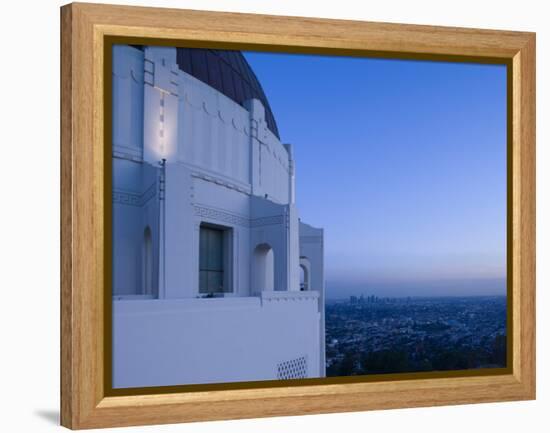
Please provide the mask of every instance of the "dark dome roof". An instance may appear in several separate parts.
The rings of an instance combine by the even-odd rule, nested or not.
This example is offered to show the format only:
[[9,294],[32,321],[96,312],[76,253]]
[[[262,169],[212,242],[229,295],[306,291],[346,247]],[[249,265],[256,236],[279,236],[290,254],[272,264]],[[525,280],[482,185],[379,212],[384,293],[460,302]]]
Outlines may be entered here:
[[264,104],[267,127],[280,139],[277,126],[269,103],[260,83],[252,69],[240,51],[183,48],[177,48],[177,63],[180,69],[219,91],[242,106],[244,101],[253,98],[259,99]]

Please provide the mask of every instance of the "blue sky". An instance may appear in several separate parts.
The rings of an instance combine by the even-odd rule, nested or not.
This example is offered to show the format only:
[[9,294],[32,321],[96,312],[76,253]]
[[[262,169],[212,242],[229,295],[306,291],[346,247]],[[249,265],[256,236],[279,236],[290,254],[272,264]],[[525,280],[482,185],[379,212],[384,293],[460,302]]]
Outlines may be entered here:
[[472,64],[245,52],[245,56],[256,73],[272,106],[282,140],[293,144],[295,154],[297,201],[301,218],[306,222],[325,229],[325,271],[328,297],[337,298],[365,292],[381,296],[472,295],[505,294],[506,257],[506,66]]

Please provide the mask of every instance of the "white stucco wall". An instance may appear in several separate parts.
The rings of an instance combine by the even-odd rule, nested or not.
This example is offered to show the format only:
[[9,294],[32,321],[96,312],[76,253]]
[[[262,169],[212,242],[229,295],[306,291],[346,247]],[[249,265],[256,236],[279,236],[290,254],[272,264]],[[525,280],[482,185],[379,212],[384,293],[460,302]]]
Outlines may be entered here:
[[[153,164],[164,158],[169,162],[180,162],[206,174],[211,174],[257,196],[266,197],[280,204],[289,203],[290,162],[288,150],[267,127],[264,108],[259,100],[248,100],[243,107],[223,94],[192,76],[178,69],[176,62],[176,48],[146,47],[142,56],[145,70],[143,77],[145,83],[144,98],[144,159]],[[131,47],[122,47],[127,50],[116,54],[130,56],[127,52],[140,51]]]
[[[251,99],[242,106],[177,67],[175,48],[145,47],[143,51],[129,46],[116,46],[113,51],[113,376],[116,387],[277,379],[278,363],[307,358],[307,377],[324,376],[323,285],[319,282],[322,277],[322,250],[302,246],[302,236],[308,228],[300,224],[294,198],[294,177],[291,147],[283,144],[267,127],[264,107],[259,100]],[[228,270],[232,291],[221,298],[199,299],[199,227],[206,222],[231,230],[231,264]],[[155,300],[144,294],[144,230],[151,229],[154,260]],[[302,253],[311,255],[313,265],[311,293],[300,292],[300,257]],[[272,281],[258,279],[255,250],[268,248],[271,264],[261,263]]]
[[113,367],[114,387],[154,386],[205,383],[269,380],[278,379],[278,364],[305,357],[308,377],[320,376],[318,339],[319,331],[319,318],[317,294],[300,292],[288,293],[274,292],[255,297],[172,300],[126,300],[113,302]]
[[[159,296],[163,298],[195,297],[198,292],[198,231],[201,222],[219,224],[232,230],[235,267],[232,277],[233,294],[250,296],[251,255],[258,244],[265,243],[272,247],[275,258],[275,290],[299,290],[298,218],[296,209],[291,200],[293,185],[292,161],[288,150],[267,127],[264,107],[259,100],[250,100],[242,107],[224,95],[178,68],[175,48],[147,47],[143,51],[127,46],[116,46],[114,50],[113,85],[113,144],[113,185],[116,192],[142,196],[154,182],[143,180],[149,167],[156,171],[155,199],[145,208],[141,199],[135,199],[131,209],[126,207],[130,198],[122,198],[114,207],[115,249],[116,272],[115,289],[116,294],[139,294],[142,232],[148,224],[153,230],[154,249],[159,261],[155,273]],[[165,160],[164,176],[159,169],[161,160]],[[136,114],[141,109],[143,116]]]
[[323,229],[314,227],[300,221],[299,226],[299,242],[300,258],[308,263],[309,279],[309,290],[318,292],[318,306],[320,314],[320,332],[319,336],[320,358],[320,370],[323,377],[325,374],[325,290],[324,267],[324,233]]
[[144,102],[144,52],[130,47],[114,45],[113,50],[112,63],[113,67],[112,82],[113,89],[112,93],[113,103],[113,155],[122,155],[130,159],[141,160],[143,148]]
[[207,173],[213,174],[234,183],[248,192],[250,188],[251,159],[250,154],[250,120],[248,111],[219,92],[185,72],[179,71],[179,78],[182,90],[179,101],[178,155],[176,159]]

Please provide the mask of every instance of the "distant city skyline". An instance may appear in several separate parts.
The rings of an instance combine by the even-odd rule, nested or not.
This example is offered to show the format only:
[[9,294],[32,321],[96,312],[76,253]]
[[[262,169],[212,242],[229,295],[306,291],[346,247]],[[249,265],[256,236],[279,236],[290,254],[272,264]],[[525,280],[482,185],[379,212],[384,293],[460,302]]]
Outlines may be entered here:
[[349,299],[350,296],[368,296],[373,295],[382,298],[388,297],[392,298],[409,297],[440,297],[457,296],[461,297],[474,296],[493,296],[506,295],[506,278],[476,278],[470,279],[458,278],[445,280],[415,280],[399,282],[395,281],[376,281],[370,280],[355,282],[347,282],[343,280],[330,280],[326,282],[327,288],[326,299],[333,300]]
[[259,79],[272,107],[283,142],[292,142],[297,169],[296,187],[300,216],[312,224],[325,229],[325,270],[328,298],[339,298],[366,293],[382,296],[437,296],[506,294],[506,69],[504,65],[494,65],[244,52],[246,57]]
[[426,371],[464,370],[482,368],[502,368],[507,366],[507,325],[506,296],[466,297],[430,297],[378,298],[372,296],[361,298],[353,297],[347,300],[326,303],[326,355],[327,377]]

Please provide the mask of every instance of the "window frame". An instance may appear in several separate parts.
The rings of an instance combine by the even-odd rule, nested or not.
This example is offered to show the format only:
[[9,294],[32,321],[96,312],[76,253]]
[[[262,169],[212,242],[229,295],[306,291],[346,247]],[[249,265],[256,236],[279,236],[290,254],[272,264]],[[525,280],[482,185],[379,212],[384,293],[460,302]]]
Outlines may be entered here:
[[[198,252],[198,282],[197,293],[199,297],[222,297],[234,294],[233,279],[233,269],[234,265],[233,254],[233,245],[234,231],[233,227],[220,225],[206,221],[201,221],[199,225]],[[222,235],[222,243],[221,247],[222,255],[222,270],[220,271],[201,268],[201,240],[203,227],[205,229],[220,231]],[[221,291],[201,291],[201,272],[223,272],[222,281],[223,286]]]

